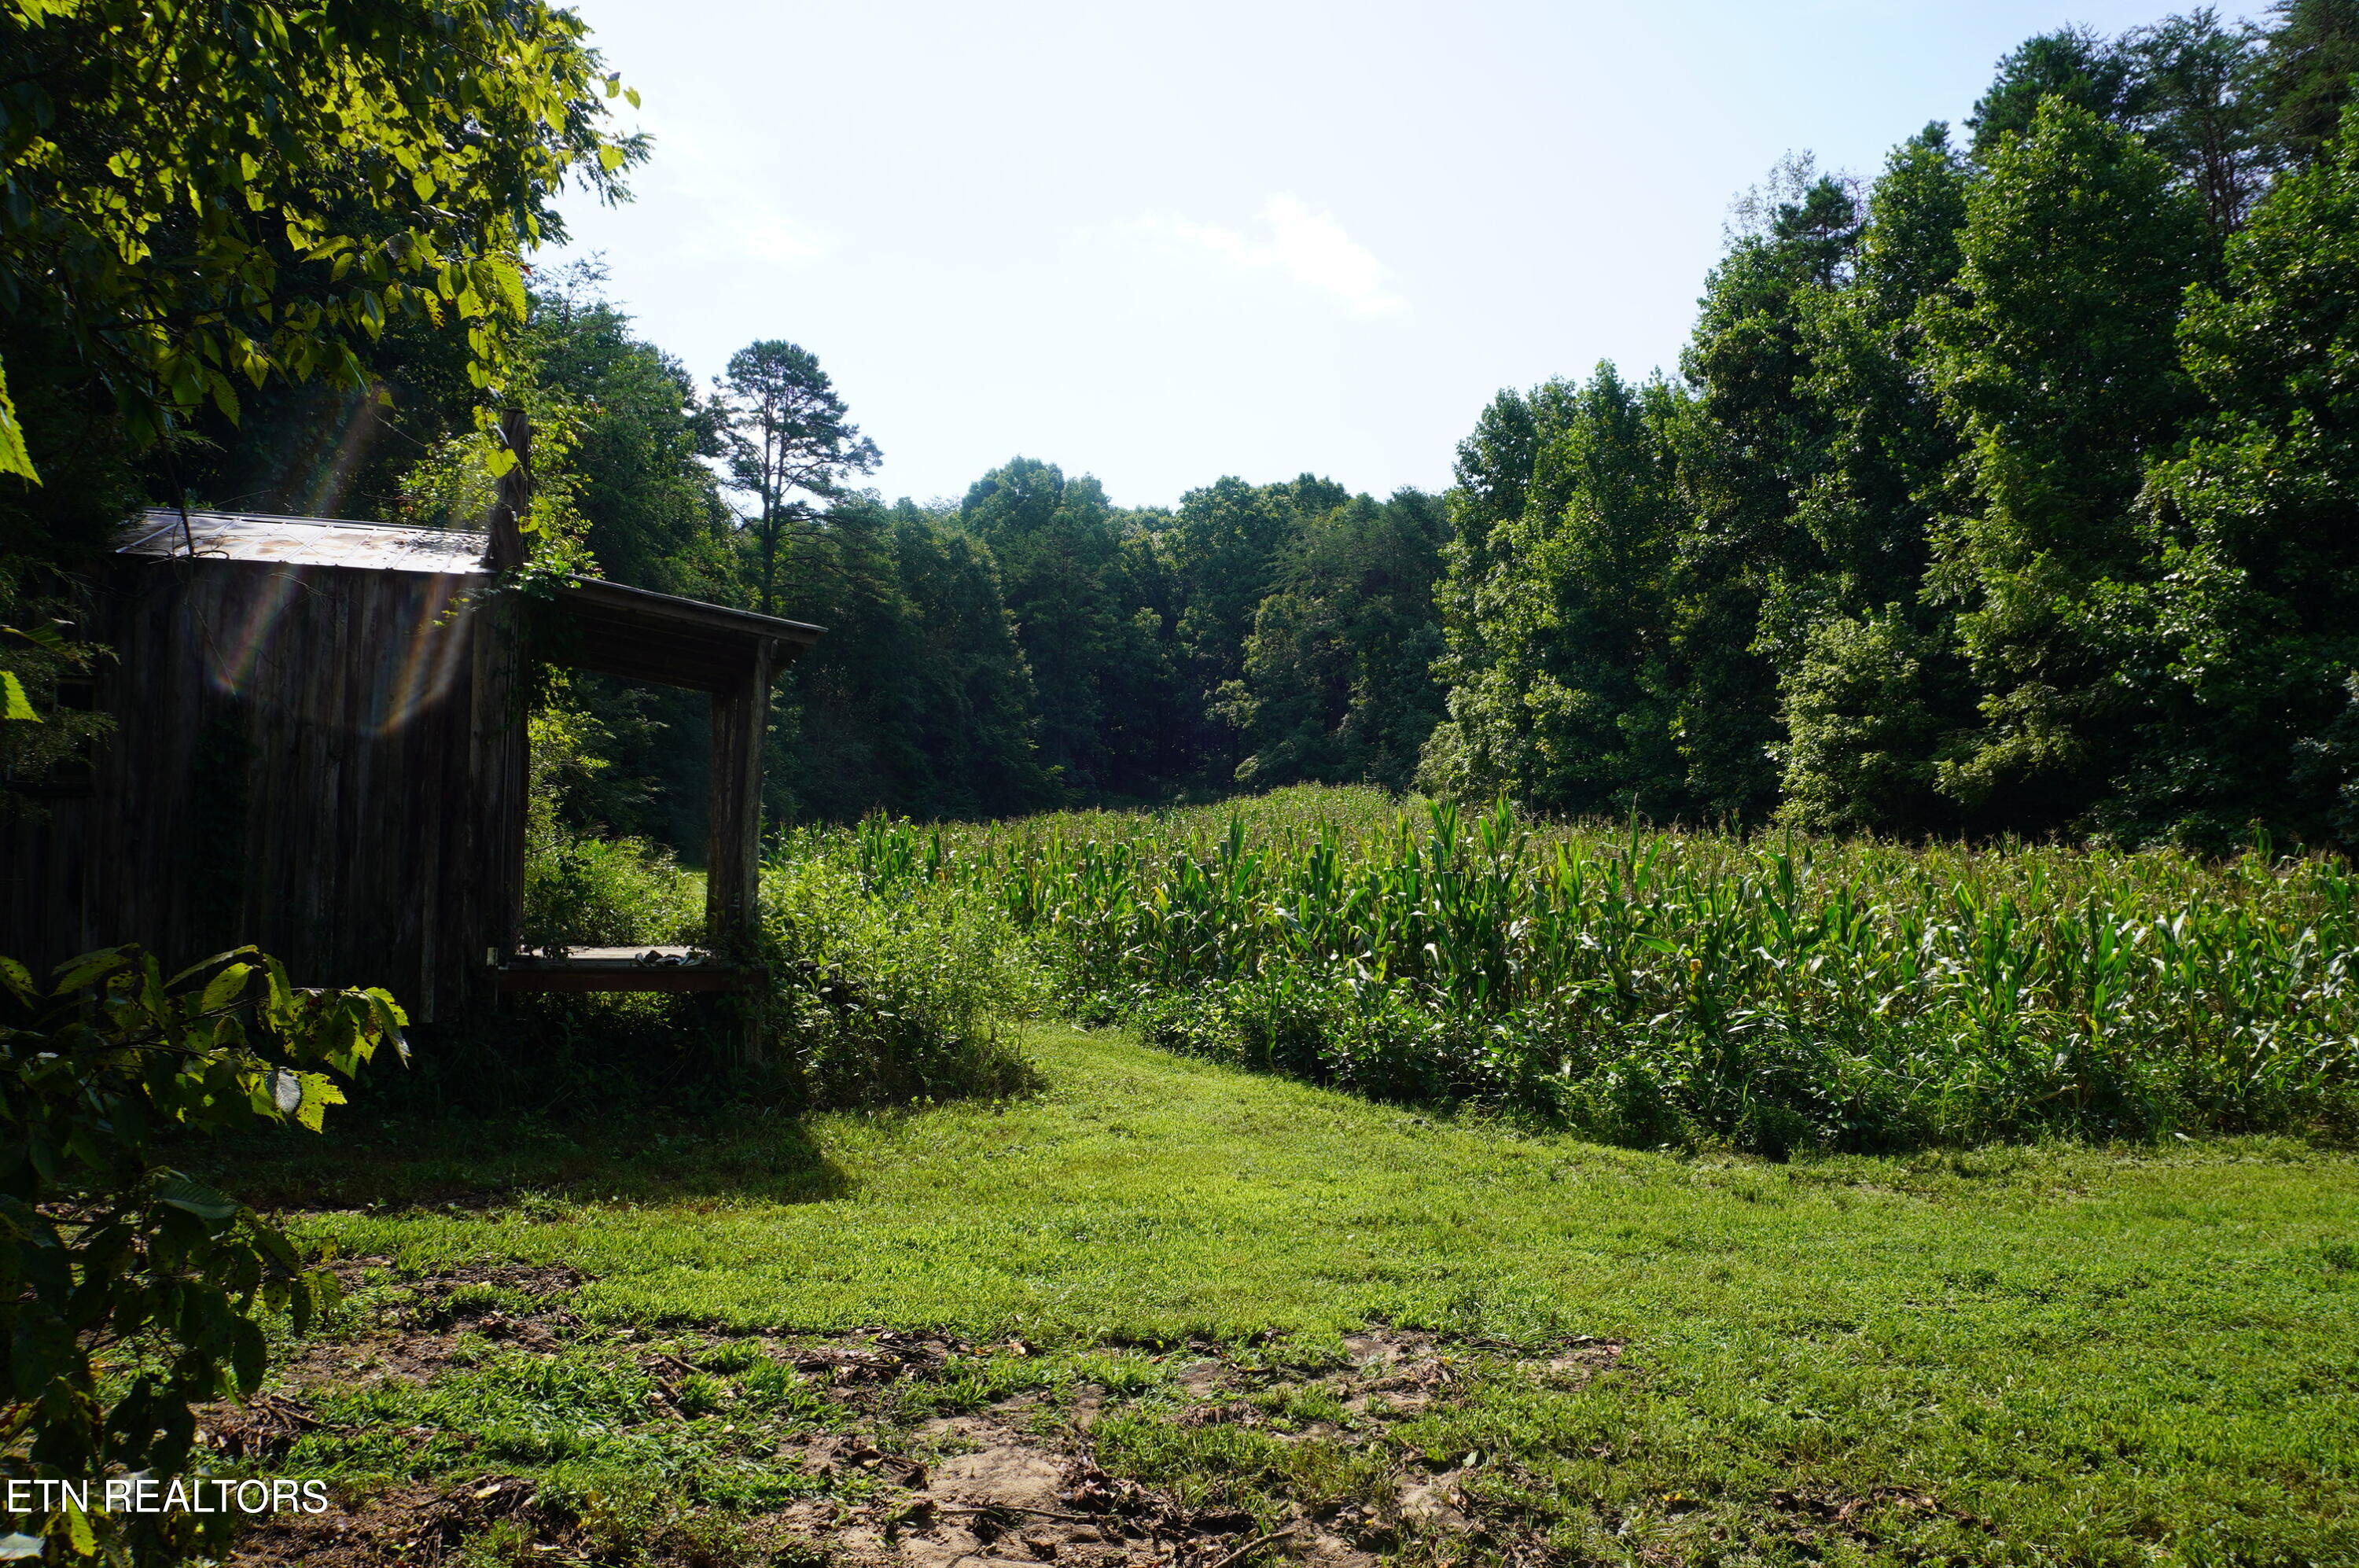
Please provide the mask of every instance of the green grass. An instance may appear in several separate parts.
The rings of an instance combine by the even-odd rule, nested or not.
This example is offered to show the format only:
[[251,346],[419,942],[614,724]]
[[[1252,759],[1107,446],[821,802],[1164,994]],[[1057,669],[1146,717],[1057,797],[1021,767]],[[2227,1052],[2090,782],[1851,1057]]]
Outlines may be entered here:
[[[1575,1389],[1475,1367],[1473,1398],[1400,1430],[1434,1464],[1473,1456],[1469,1494],[1539,1524],[1570,1560],[2282,1563],[2359,1562],[2359,1160],[2288,1139],[2218,1139],[2113,1151],[2071,1145],[1769,1163],[1616,1149],[1473,1120],[1439,1119],[1069,1029],[1027,1038],[1049,1087],[1032,1099],[721,1127],[504,1135],[390,1127],[341,1149],[242,1155],[244,1191],[375,1204],[299,1214],[300,1235],[349,1255],[389,1255],[409,1275],[481,1261],[565,1262],[592,1277],[568,1304],[591,1323],[822,1332],[864,1324],[1027,1341],[1057,1356],[1278,1332],[1280,1354],[1317,1360],[1340,1334],[1375,1321],[1525,1348],[1577,1334],[1627,1341],[1619,1369]],[[1251,1432],[1158,1422],[1152,1395],[1099,1430],[1100,1460],[1153,1482],[1348,1493],[1353,1458],[1312,1445],[1280,1454]],[[508,1383],[478,1395],[525,1453],[536,1441],[529,1368],[507,1367]],[[567,1399],[630,1399],[632,1389],[588,1373]],[[1804,1529],[1849,1507],[1842,1532]]]

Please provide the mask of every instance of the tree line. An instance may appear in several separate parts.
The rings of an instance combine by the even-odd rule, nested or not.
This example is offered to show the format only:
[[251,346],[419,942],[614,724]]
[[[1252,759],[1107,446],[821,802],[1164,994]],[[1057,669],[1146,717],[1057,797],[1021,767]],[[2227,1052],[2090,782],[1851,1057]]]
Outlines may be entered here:
[[[1634,381],[1614,368],[1499,396],[1474,421],[1446,495],[1357,495],[1325,479],[1214,479],[1169,507],[1122,506],[1091,476],[1021,456],[979,477],[956,502],[888,502],[864,485],[879,456],[811,352],[763,339],[702,386],[604,299],[595,267],[520,273],[514,291],[386,263],[381,321],[335,290],[324,242],[284,265],[320,282],[329,347],[227,394],[159,359],[139,405],[67,351],[72,310],[16,311],[1,343],[45,485],[0,495],[0,544],[22,568],[94,549],[99,520],[148,499],[450,526],[479,524],[506,459],[491,400],[533,414],[536,548],[549,565],[818,622],[830,632],[781,689],[767,770],[773,821],[995,816],[1061,805],[1160,800],[1315,779],[1516,799],[1541,810],[1917,835],[2024,833],[2224,846],[2260,826],[2302,843],[2359,842],[2359,131],[2344,118],[2359,68],[2359,0],[2283,0],[2256,28],[2198,10],[2113,38],[2066,27],[2013,50],[1960,131],[1930,124],[1864,180],[1790,157],[1738,205],[1677,371]],[[554,690],[544,725],[573,823],[696,848],[706,751],[698,701],[580,675]],[[612,184],[646,148],[589,133],[594,99],[542,124],[540,164]],[[423,244],[364,211],[332,216],[399,256]],[[492,205],[479,223],[556,233],[554,213]],[[0,652],[38,684],[39,656]]]
[[[925,819],[997,816],[1071,804],[1149,801],[1312,779],[1408,785],[1441,705],[1433,596],[1448,527],[1440,500],[1409,490],[1380,501],[1311,476],[1260,486],[1224,477],[1165,507],[1119,507],[1093,477],[1020,456],[979,477],[957,502],[886,501],[855,484],[877,459],[813,354],[788,342],[751,343],[704,389],[578,274],[533,296],[527,349],[543,430],[557,432],[558,457],[535,464],[557,517],[544,544],[614,580],[813,621],[829,629],[780,690],[765,775],[773,821],[844,821],[875,810]],[[578,677],[565,693],[579,757],[565,793],[576,822],[695,848],[705,751],[695,698]],[[380,510],[422,523],[454,520],[448,479],[427,485],[422,464],[387,470]],[[489,495],[481,435],[447,420],[440,470],[464,473],[460,506],[480,511]]]
[[1677,372],[1634,382],[1614,369],[1498,396],[1461,446],[1450,492],[1359,497],[1314,476],[1261,486],[1223,477],[1166,508],[1122,508],[1091,478],[1023,458],[980,478],[955,506],[923,506],[843,490],[793,539],[784,608],[834,626],[781,715],[777,805],[803,816],[998,814],[1051,804],[1198,795],[1302,780],[1366,780],[1561,811],[1919,836],[2014,833],[2223,848],[2260,829],[2312,844],[2359,842],[2359,129],[2344,121],[2359,64],[2359,3],[2287,0],[2257,28],[2200,9],[2112,38],[2072,27],[2011,51],[1961,130],[1929,124],[1863,180],[1790,157],[1737,206]]
[[[1408,490],[1381,502],[1313,477],[1261,486],[1225,477],[1162,509],[1118,507],[1094,478],[1021,456],[980,477],[957,503],[888,502],[860,485],[879,457],[814,354],[788,341],[751,343],[707,386],[646,338],[605,295],[595,262],[527,272],[520,313],[503,347],[502,400],[530,414],[533,505],[525,522],[541,565],[819,623],[828,634],[779,688],[765,774],[772,822],[841,821],[877,809],[920,818],[992,816],[1079,803],[1156,800],[1310,779],[1408,784],[1441,704],[1432,593],[1448,528],[1440,499]],[[90,475],[49,454],[49,483],[16,495],[19,533],[59,564],[88,561],[103,543],[104,521],[147,502],[471,528],[485,526],[506,458],[468,335],[423,310],[392,319],[368,344],[360,380],[277,378],[245,390],[235,408],[188,407],[168,436],[145,448],[100,441]],[[578,674],[555,678],[534,733],[567,824],[701,852],[709,754],[702,697]]]
[[1741,208],[1677,376],[1633,385],[1614,372],[1499,396],[1460,451],[1440,601],[1450,714],[1425,748],[1426,781],[1460,794],[1505,789],[1554,810],[1792,822],[1807,829],[1914,834],[2060,833],[2223,847],[2260,826],[2314,844],[2359,842],[2359,122],[2344,116],[2359,66],[2359,7],[2345,0],[2286,0],[2266,28],[2231,27],[2205,8],[2109,39],[2076,27],[2033,38],[2006,58],[1959,139],[1937,123],[1902,144],[1867,183],[1791,160]]

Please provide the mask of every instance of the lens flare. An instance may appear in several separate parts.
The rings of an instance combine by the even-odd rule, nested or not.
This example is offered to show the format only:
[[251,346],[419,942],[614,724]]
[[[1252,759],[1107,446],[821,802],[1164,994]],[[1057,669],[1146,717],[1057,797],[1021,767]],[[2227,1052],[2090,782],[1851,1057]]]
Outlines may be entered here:
[[350,397],[333,453],[320,472],[308,494],[303,510],[312,517],[332,517],[339,513],[353,476],[375,445],[383,422],[381,412],[386,393],[382,383],[372,383],[369,387]]
[[380,735],[403,726],[420,712],[438,703],[453,684],[466,662],[473,603],[465,596],[466,581],[454,577],[438,576],[427,579],[375,726]]
[[[363,594],[342,593],[329,570],[293,565],[264,570],[261,582],[234,595],[224,617],[202,616],[206,675],[216,691],[294,710],[306,724],[382,735],[395,732],[444,699],[467,668],[472,615],[471,579],[457,574],[406,574],[397,586],[381,577]],[[296,661],[308,661],[312,668],[288,669]]]

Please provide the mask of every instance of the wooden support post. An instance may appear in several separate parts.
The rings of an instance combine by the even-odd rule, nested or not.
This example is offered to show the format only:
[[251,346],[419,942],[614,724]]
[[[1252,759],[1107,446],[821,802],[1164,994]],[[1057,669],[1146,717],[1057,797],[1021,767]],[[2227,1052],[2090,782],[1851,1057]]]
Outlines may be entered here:
[[[475,864],[483,869],[478,927],[490,958],[504,962],[522,943],[524,857],[530,765],[526,705],[528,685],[521,618],[509,596],[495,593],[476,607],[472,631],[473,669],[473,785],[476,797],[473,822]],[[519,520],[528,512],[531,492],[529,421],[522,409],[510,408],[502,417],[503,438],[518,461],[500,480],[491,519],[487,564],[495,572],[515,570],[527,561]],[[496,973],[487,965],[478,995],[487,1001],[496,995]]]
[[512,408],[503,412],[500,422],[503,441],[516,460],[509,471],[498,479],[495,504],[489,520],[489,563],[495,571],[510,571],[525,565],[527,557],[521,524],[528,514],[531,495],[531,435],[528,417],[523,409]]
[[[470,780],[473,808],[467,817],[473,840],[469,857],[479,869],[474,902],[480,941],[489,951],[484,954],[468,953],[470,963],[482,956],[502,961],[517,950],[522,939],[524,849],[529,765],[526,713],[527,678],[515,605],[497,594],[473,608],[472,626],[473,697]],[[487,966],[479,996],[488,1002],[495,977]]]
[[[762,755],[767,724],[771,679],[778,659],[776,648],[765,641],[735,683],[712,697],[712,760],[707,865],[707,946],[723,961],[750,962],[755,954],[754,928],[758,917]],[[748,1004],[740,1032],[739,1055],[750,1064],[758,1051],[758,1006]]]

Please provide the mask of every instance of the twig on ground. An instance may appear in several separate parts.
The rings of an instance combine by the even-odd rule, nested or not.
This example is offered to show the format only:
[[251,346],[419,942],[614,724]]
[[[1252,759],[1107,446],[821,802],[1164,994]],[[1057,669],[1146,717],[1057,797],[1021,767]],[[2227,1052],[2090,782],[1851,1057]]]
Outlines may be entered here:
[[1204,1568],[1231,1568],[1252,1552],[1284,1537],[1296,1533],[1296,1527],[1288,1527],[1245,1542]]

